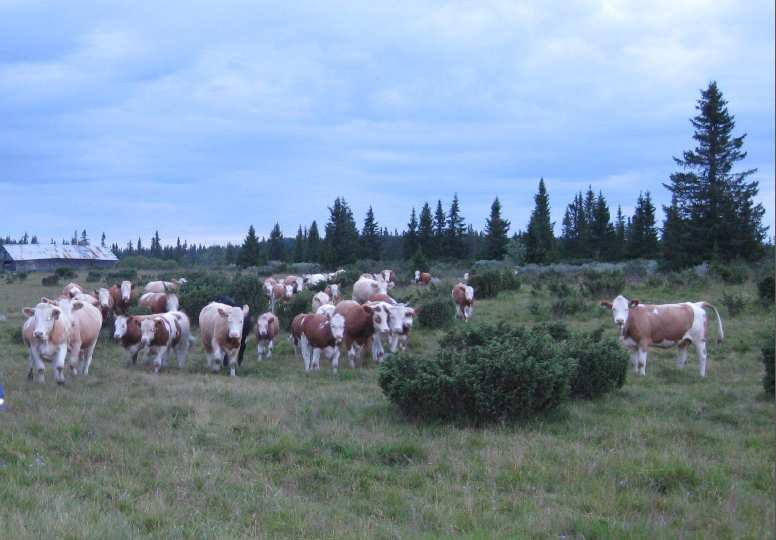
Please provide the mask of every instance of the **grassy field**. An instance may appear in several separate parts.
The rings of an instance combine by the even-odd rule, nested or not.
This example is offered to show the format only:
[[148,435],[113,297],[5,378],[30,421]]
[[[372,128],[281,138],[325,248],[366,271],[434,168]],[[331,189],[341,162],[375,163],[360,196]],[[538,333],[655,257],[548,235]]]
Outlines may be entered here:
[[[62,289],[40,287],[40,275],[32,274],[24,284],[0,284],[0,312],[9,318],[0,324],[0,380],[5,386],[9,410],[0,414],[0,537],[5,538],[366,538],[428,538],[458,536],[473,538],[772,538],[774,521],[774,406],[762,391],[758,340],[774,322],[774,312],[757,305],[753,283],[729,286],[714,282],[677,290],[664,286],[628,285],[625,295],[647,301],[708,300],[719,305],[724,291],[748,295],[746,310],[733,319],[722,309],[728,338],[723,346],[710,345],[709,377],[700,379],[693,350],[685,370],[675,367],[674,352],[651,351],[646,378],[631,374],[621,391],[597,401],[572,401],[553,414],[528,423],[479,427],[407,422],[382,395],[374,366],[332,374],[326,361],[320,373],[306,375],[283,335],[271,361],[256,362],[254,339],[236,379],[205,373],[203,348],[197,343],[186,370],[169,369],[156,377],[143,367],[125,368],[122,350],[104,338],[98,345],[89,378],[68,376],[66,387],[56,387],[48,364],[45,386],[27,382],[27,355],[20,341],[21,308]],[[474,321],[508,321],[514,324],[533,324],[538,309],[546,318],[551,294],[526,287],[477,304]],[[584,310],[565,319],[575,328],[606,326],[606,333],[616,333],[609,314],[590,300]],[[440,333],[417,331],[411,342],[416,350],[433,350]]]

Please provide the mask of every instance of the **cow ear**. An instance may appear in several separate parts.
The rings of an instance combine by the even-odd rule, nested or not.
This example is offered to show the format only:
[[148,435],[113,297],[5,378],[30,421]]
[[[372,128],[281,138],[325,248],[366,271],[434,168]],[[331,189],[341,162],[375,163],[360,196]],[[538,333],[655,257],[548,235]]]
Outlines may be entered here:
[[222,308],[219,307],[218,310],[217,310],[220,316],[226,318],[228,317],[228,313]]
[[35,312],[34,308],[28,307],[24,307],[22,310],[22,311],[24,315],[29,317],[33,316]]
[[42,302],[40,303],[45,303],[54,305],[56,303],[55,301],[50,299],[47,297],[41,297],[40,301]]
[[249,306],[246,303],[242,308],[243,314],[244,316],[248,314],[250,310]]
[[600,306],[610,309],[612,308],[612,304],[611,302],[606,300],[602,300],[600,303]]
[[629,302],[629,307],[632,308],[633,308],[639,305],[640,301],[638,299],[634,299]]
[[57,307],[52,310],[52,318],[56,320],[59,319],[60,313],[61,315],[61,310]]
[[72,311],[77,311],[83,308],[84,304],[84,303],[80,301],[76,301],[72,303]]

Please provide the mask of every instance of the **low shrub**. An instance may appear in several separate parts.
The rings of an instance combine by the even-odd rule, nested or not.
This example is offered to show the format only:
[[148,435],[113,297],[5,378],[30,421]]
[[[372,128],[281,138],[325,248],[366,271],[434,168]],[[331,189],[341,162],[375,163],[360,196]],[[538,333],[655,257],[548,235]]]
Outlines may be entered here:
[[151,311],[147,306],[134,305],[127,308],[127,315],[132,316],[141,315],[147,315],[151,314]]
[[472,420],[479,423],[524,418],[553,409],[566,397],[575,365],[573,360],[564,356],[558,343],[545,332],[502,326],[469,327],[451,331],[441,342],[442,348],[434,358],[405,353],[393,355],[380,366],[379,383],[386,396],[408,416],[449,419],[460,418]]
[[746,262],[739,260],[735,260],[728,263],[724,263],[716,262],[712,264],[711,269],[712,272],[726,283],[731,284],[740,284],[745,282],[749,276],[749,268]]
[[620,271],[594,271],[588,270],[582,274],[582,290],[589,296],[611,298],[619,294],[624,290],[625,284],[625,274]]
[[293,318],[300,313],[310,313],[312,309],[312,300],[314,293],[308,289],[294,295],[288,301],[279,302],[276,306],[275,313],[279,320],[281,328],[286,331],[290,331]]
[[71,279],[75,278],[77,274],[73,269],[65,267],[58,267],[54,273],[61,278],[66,279]]
[[102,272],[94,270],[89,270],[86,277],[86,282],[98,282],[102,280],[103,276]]
[[563,341],[567,339],[571,336],[571,332],[567,325],[563,322],[556,321],[545,323],[537,327],[546,332],[553,338],[559,341]]
[[501,270],[488,270],[481,273],[477,273],[469,276],[468,284],[474,288],[475,292],[475,298],[480,299],[492,298],[497,296],[499,292],[506,290],[518,290],[521,286],[521,282],[510,268],[506,268]]
[[633,259],[635,260],[630,260],[624,263],[622,269],[624,276],[635,278],[644,278],[650,274],[650,267],[646,260],[638,259]]
[[570,393],[572,397],[592,399],[622,387],[625,383],[628,363],[628,354],[615,338],[601,339],[601,332],[594,332],[590,334],[572,334],[565,339],[562,346],[565,355],[575,360],[576,369],[570,383]]
[[548,281],[547,285],[549,292],[554,296],[560,298],[565,298],[572,295],[574,291],[570,285],[565,281],[557,280],[553,280],[549,282]]
[[413,276],[414,279],[414,273],[417,269],[422,272],[429,272],[431,264],[428,258],[421,249],[418,249],[411,259],[411,264]]
[[15,275],[15,279],[18,281],[26,281],[26,280],[28,277],[28,273],[26,272],[17,272]]
[[569,296],[560,298],[552,303],[550,310],[553,315],[558,318],[563,318],[578,313],[584,309],[586,305],[582,298],[576,293]]
[[231,279],[217,273],[195,273],[187,277],[187,282],[180,287],[179,296],[181,308],[188,313],[195,324],[201,310],[209,303],[222,296],[229,296],[240,304],[248,304],[252,314],[259,314],[267,310],[267,300],[263,288],[263,281],[255,276],[244,274],[236,274]]
[[134,269],[125,269],[123,270],[119,270],[106,273],[105,278],[105,282],[109,284],[115,283],[119,281],[126,280],[133,281],[137,279],[137,271]]
[[419,327],[433,329],[445,328],[454,320],[455,314],[455,307],[451,297],[444,297],[438,296],[426,300],[422,300],[417,304],[416,309]]
[[173,269],[178,267],[177,261],[170,259],[163,259],[138,255],[133,256],[126,256],[119,260],[116,267],[120,268],[140,270],[159,269]]
[[41,280],[41,284],[44,286],[53,286],[59,284],[60,278],[60,276],[56,274],[53,274],[48,276],[44,276]]
[[763,378],[763,386],[766,393],[772,396],[776,393],[776,368],[775,364],[776,360],[775,355],[775,339],[773,334],[771,334],[764,345],[761,350],[761,359],[764,365],[765,370]]
[[725,290],[722,297],[722,304],[725,306],[730,317],[735,317],[744,311],[748,300],[745,296],[735,293],[729,293]]
[[773,275],[769,275],[758,281],[757,286],[758,296],[761,302],[766,305],[773,304],[776,296],[776,283]]
[[290,272],[297,275],[315,273],[320,271],[320,266],[318,263],[310,262],[297,262],[289,265]]

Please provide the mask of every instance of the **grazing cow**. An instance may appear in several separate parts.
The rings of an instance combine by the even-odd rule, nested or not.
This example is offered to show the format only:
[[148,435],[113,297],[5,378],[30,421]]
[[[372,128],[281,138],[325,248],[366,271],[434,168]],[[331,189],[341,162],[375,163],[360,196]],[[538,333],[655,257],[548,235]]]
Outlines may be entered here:
[[179,300],[177,294],[167,293],[157,293],[149,292],[142,295],[137,303],[141,306],[147,307],[154,314],[159,314],[174,311],[178,311],[179,307]]
[[336,284],[331,284],[326,287],[323,292],[329,296],[331,303],[336,304],[340,302],[342,298],[339,285],[335,283]]
[[257,348],[257,357],[260,361],[266,354],[266,358],[271,358],[274,345],[274,340],[279,332],[279,322],[277,317],[271,312],[266,312],[257,318],[256,333],[258,345]]
[[228,360],[230,376],[234,377],[236,373],[237,358],[239,351],[245,316],[249,313],[249,306],[245,304],[242,308],[229,306],[221,303],[213,302],[203,308],[199,316],[199,323],[202,341],[205,349],[208,368],[217,373],[221,368],[224,357]]
[[721,318],[716,308],[708,302],[688,302],[673,304],[662,304],[658,305],[642,304],[637,300],[629,300],[620,294],[612,301],[602,301],[601,305],[611,309],[615,323],[620,329],[620,339],[630,352],[631,362],[636,372],[645,376],[648,351],[650,346],[668,348],[677,345],[679,350],[677,361],[677,367],[685,366],[689,344],[694,344],[699,360],[701,377],[705,377],[706,373],[707,356],[706,345],[708,329],[708,319],[704,308],[711,308],[716,315],[718,330],[718,343],[725,339]]
[[467,321],[473,316],[474,294],[474,288],[463,283],[459,283],[452,288],[452,297],[456,306],[456,317],[465,321]]
[[[348,355],[350,366],[355,368],[355,358],[375,333],[385,333],[389,332],[387,305],[382,303],[369,303],[362,305],[354,301],[345,300],[336,305],[335,313],[342,315],[345,319],[345,330],[343,339]],[[384,354],[379,341],[373,340],[372,349],[372,356],[376,361],[381,362]]]
[[146,284],[144,288],[144,292],[149,293],[163,293],[176,292],[179,288],[179,287],[188,281],[184,278],[174,279],[170,281],[152,281]]
[[173,311],[141,320],[141,344],[152,353],[156,353],[153,363],[154,372],[158,374],[160,369],[165,363],[170,350],[175,352],[179,368],[184,368],[191,343],[190,321],[184,312]]
[[141,327],[143,319],[156,317],[153,315],[145,315],[135,316],[117,315],[114,321],[114,332],[113,337],[121,346],[127,354],[127,367],[134,365],[137,361],[138,355],[142,350],[144,361],[147,353],[147,351],[141,341],[142,336]]
[[79,285],[75,283],[71,282],[66,285],[63,290],[63,296],[73,299],[76,295],[84,293],[84,289]]
[[301,342],[303,323],[306,317],[312,315],[308,313],[302,313],[297,315],[296,315],[292,321],[291,328],[291,339],[294,347],[295,353],[297,357],[304,360],[304,357],[302,353]]
[[29,363],[28,379],[32,380],[34,369],[37,374],[37,381],[42,384],[45,380],[43,360],[52,362],[54,370],[54,377],[57,384],[64,385],[64,368],[69,346],[70,335],[73,330],[69,317],[60,307],[46,302],[42,302],[33,307],[26,307],[22,310],[24,315],[28,317],[22,326],[22,335],[24,344],[28,347]]
[[415,283],[419,285],[427,285],[432,282],[432,277],[430,273],[426,272],[422,272],[416,269],[415,274]]
[[318,314],[312,314],[304,318],[302,322],[302,334],[301,338],[302,354],[305,364],[305,371],[316,370],[320,370],[320,355],[323,350],[331,358],[332,368],[336,374],[338,368],[340,351],[339,344],[343,339],[345,320],[343,316],[335,313],[334,315]]
[[286,285],[278,283],[272,287],[270,298],[270,302],[271,312],[274,313],[275,312],[275,308],[278,302],[289,299],[293,296],[293,289],[292,285]]
[[312,309],[315,313],[319,307],[323,305],[331,303],[331,299],[329,295],[324,292],[319,292],[314,295],[312,302]]
[[[243,329],[238,356],[238,366],[241,366],[246,348],[246,341],[251,332],[252,326],[252,315],[250,312],[245,315],[244,320]],[[232,307],[240,307],[243,305],[238,303],[230,296],[225,295],[216,298],[214,302],[225,304]],[[227,367],[226,362],[223,367]],[[224,359],[225,363],[226,359]]]
[[386,294],[387,292],[387,283],[383,281],[379,281],[372,279],[362,277],[354,284],[353,288],[352,299],[357,302],[362,304],[368,300],[372,295],[381,293]]
[[292,275],[288,275],[282,283],[287,286],[291,286],[292,288],[293,294],[295,294],[302,291],[304,287],[304,282],[303,278]]

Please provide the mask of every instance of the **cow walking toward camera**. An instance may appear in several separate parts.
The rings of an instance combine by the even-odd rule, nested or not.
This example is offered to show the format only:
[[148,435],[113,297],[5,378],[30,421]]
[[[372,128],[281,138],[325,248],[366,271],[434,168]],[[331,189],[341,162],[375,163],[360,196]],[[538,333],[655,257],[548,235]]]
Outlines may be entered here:
[[143,351],[143,360],[148,352],[141,341],[142,336],[141,327],[142,321],[147,318],[153,318],[155,315],[143,315],[135,316],[117,315],[114,320],[114,341],[118,342],[127,355],[126,367],[136,364],[138,355]]
[[458,283],[452,290],[452,297],[456,307],[456,318],[467,321],[473,316],[474,295],[474,288],[463,283]]
[[274,345],[274,340],[277,336],[279,332],[279,322],[277,317],[271,312],[267,312],[258,317],[256,326],[257,348],[257,358],[260,362],[264,357],[271,358]]
[[344,316],[335,313],[334,315],[322,314],[311,314],[302,319],[301,347],[306,371],[315,370],[320,370],[320,356],[323,351],[331,359],[332,369],[336,373],[338,369],[340,352],[339,345],[343,338],[345,323]]
[[641,304],[639,300],[629,300],[620,294],[612,301],[602,301],[601,305],[611,310],[615,323],[620,329],[620,339],[630,352],[631,363],[638,374],[645,375],[649,347],[668,348],[678,346],[677,367],[682,368],[686,363],[689,344],[694,345],[699,359],[699,368],[701,377],[706,377],[708,320],[705,308],[712,309],[716,316],[718,329],[717,339],[720,343],[725,337],[721,318],[716,307],[707,302],[688,302],[673,304]]
[[143,319],[140,326],[141,332],[141,344],[152,354],[156,353],[153,362],[154,373],[158,373],[162,366],[165,365],[170,352],[174,350],[179,368],[184,368],[191,343],[190,322],[184,312],[175,311]]
[[348,353],[349,362],[351,367],[355,367],[355,360],[361,353],[363,347],[372,339],[372,356],[375,361],[382,362],[384,355],[380,340],[373,340],[374,333],[388,334],[389,328],[387,305],[380,302],[368,303],[363,305],[351,300],[345,300],[336,305],[335,313],[343,316],[345,320],[345,327],[343,339],[345,349]]
[[28,379],[32,380],[35,372],[38,383],[43,383],[45,379],[45,369],[44,360],[53,364],[55,382],[61,385],[65,383],[64,375],[65,361],[67,357],[70,335],[73,330],[69,317],[61,308],[47,302],[42,302],[33,307],[23,307],[23,313],[27,318],[22,327],[22,335],[24,344],[28,347],[29,365]]
[[203,308],[199,316],[199,323],[201,336],[206,355],[207,367],[216,374],[221,368],[223,362],[228,362],[231,377],[236,376],[237,359],[240,347],[245,316],[249,314],[249,306],[233,307],[222,303],[212,302]]

